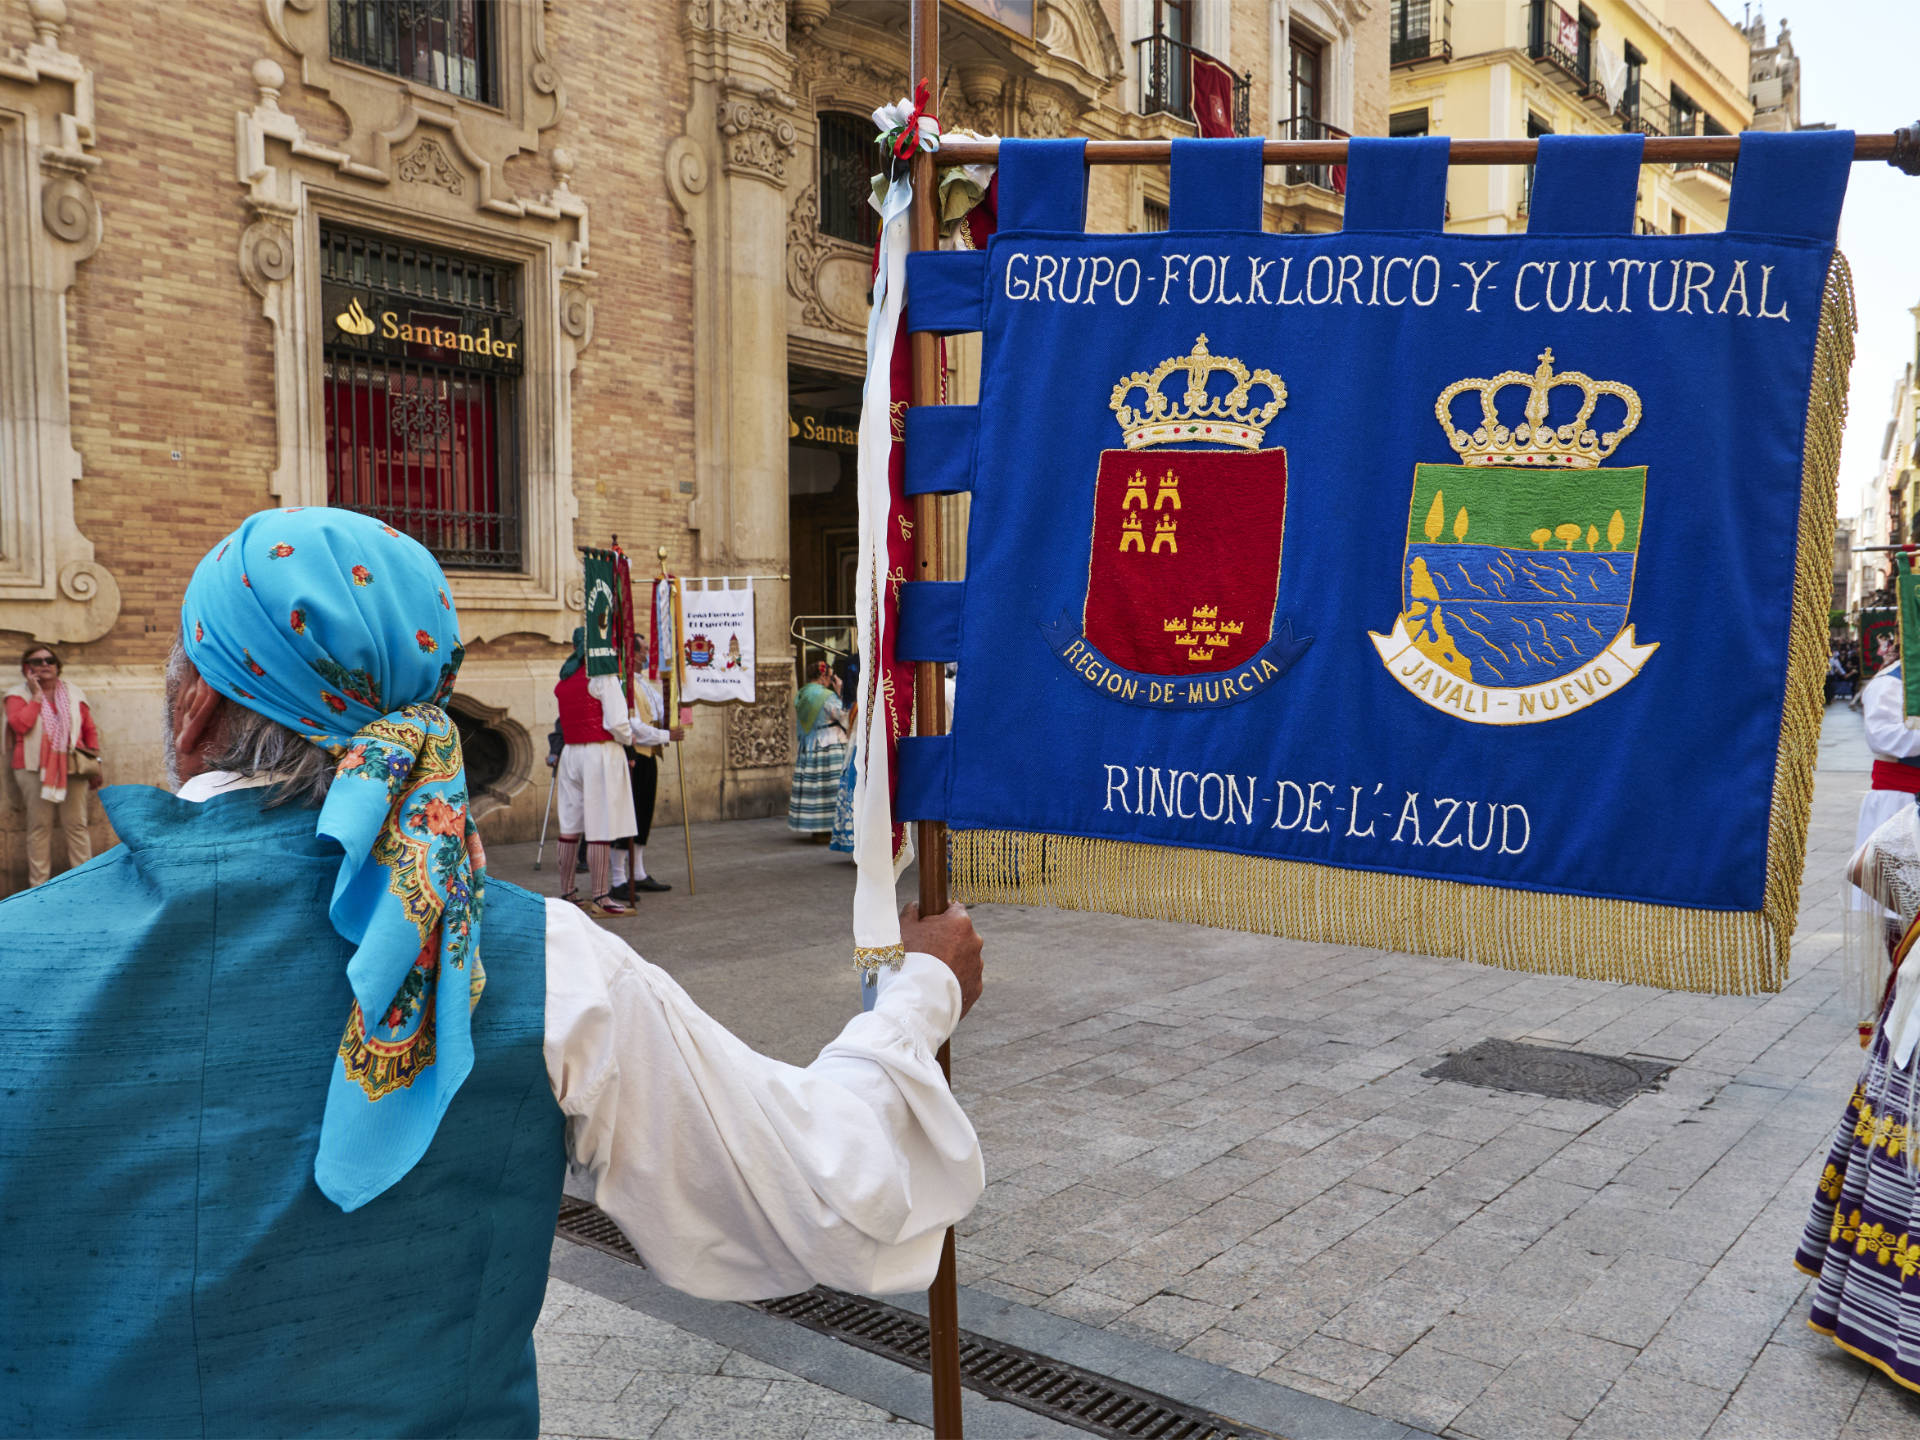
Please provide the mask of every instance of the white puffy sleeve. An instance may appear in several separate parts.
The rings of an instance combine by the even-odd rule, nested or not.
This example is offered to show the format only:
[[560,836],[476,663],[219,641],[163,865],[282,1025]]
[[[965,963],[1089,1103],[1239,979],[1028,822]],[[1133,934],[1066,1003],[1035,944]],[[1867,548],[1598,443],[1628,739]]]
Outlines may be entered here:
[[[632,745],[664,745],[672,742],[669,730],[649,723],[636,711],[631,719]],[[644,679],[636,679],[636,689],[645,691],[651,713],[657,717],[662,715],[664,704],[659,688]]]
[[600,703],[603,728],[622,746],[634,744],[629,715],[619,677],[615,675],[604,675],[590,678],[587,691]]
[[1890,758],[1904,759],[1920,755],[1920,728],[1908,728],[1904,716],[1904,690],[1900,678],[1876,676],[1868,685],[1862,697],[1862,709],[1866,740],[1871,751]]
[[943,1078],[933,1054],[960,1016],[960,993],[952,973],[932,956],[911,954],[898,972],[884,972],[875,1009],[857,1017],[804,1070],[760,1055],[699,1009],[672,979],[571,905],[548,901],[545,1056],[554,1094],[568,1119],[569,1155],[594,1176],[596,1203],[614,1219],[650,1268],[675,1287],[704,1298],[740,1300],[795,1293],[817,1283],[876,1295],[924,1289],[933,1278],[945,1229],[970,1211],[985,1184],[978,1138]]

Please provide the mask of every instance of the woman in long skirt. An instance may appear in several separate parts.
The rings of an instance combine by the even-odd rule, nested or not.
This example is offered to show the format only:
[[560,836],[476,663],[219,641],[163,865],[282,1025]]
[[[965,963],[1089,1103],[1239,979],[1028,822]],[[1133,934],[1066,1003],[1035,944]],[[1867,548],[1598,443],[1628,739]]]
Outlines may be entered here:
[[825,844],[830,838],[834,823],[837,798],[848,749],[847,714],[837,694],[838,682],[822,663],[817,678],[802,688],[795,697],[798,748],[788,809],[788,828]]
[[1838,1127],[1796,1257],[1797,1267],[1817,1278],[1809,1325],[1909,1390],[1920,1391],[1920,1170],[1915,1163],[1916,1042],[1920,1042],[1920,850],[1920,813],[1910,804],[1872,833],[1849,866],[1851,880],[1898,917],[1899,934],[1893,949],[1894,979],[1887,987],[1865,1068]]

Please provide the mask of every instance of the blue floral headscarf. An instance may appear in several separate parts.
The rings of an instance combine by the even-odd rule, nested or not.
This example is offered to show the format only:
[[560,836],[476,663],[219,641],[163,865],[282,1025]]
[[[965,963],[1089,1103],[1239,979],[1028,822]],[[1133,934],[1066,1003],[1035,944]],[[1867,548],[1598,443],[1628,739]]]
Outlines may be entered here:
[[184,649],[203,679],[221,694],[300,733],[338,757],[338,770],[316,828],[345,849],[330,906],[332,925],[356,949],[346,970],[354,997],[334,1061],[315,1165],[315,1182],[345,1212],[367,1203],[405,1175],[428,1148],[444,1111],[473,1066],[469,1019],[485,981],[477,950],[486,862],[471,815],[459,735],[442,704],[453,690],[463,651],[444,573],[424,546],[370,517],[341,509],[307,508],[255,513],[210,552],[196,569],[181,606]]

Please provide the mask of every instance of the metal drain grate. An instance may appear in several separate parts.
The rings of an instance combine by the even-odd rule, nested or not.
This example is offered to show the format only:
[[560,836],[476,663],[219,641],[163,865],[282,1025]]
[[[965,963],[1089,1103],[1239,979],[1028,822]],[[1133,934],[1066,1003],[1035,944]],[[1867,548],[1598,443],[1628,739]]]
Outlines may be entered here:
[[1490,1088],[1586,1102],[1616,1108],[1638,1093],[1656,1088],[1674,1067],[1670,1064],[1494,1039],[1490,1039],[1448,1057],[1444,1062],[1424,1073],[1425,1077]]
[[[1279,1440],[1272,1432],[1233,1421],[1155,1393],[1010,1345],[962,1330],[959,1340],[963,1384],[987,1397],[1011,1403],[1082,1430],[1117,1440]],[[922,1372],[929,1371],[929,1329],[925,1318],[873,1299],[819,1287],[805,1293],[759,1303],[756,1307]],[[640,1259],[609,1218],[592,1205],[567,1196],[562,1205],[556,1232],[637,1265]]]
[[610,1218],[595,1205],[569,1196],[563,1196],[556,1228],[557,1233],[615,1256],[630,1263],[644,1267],[638,1254]]

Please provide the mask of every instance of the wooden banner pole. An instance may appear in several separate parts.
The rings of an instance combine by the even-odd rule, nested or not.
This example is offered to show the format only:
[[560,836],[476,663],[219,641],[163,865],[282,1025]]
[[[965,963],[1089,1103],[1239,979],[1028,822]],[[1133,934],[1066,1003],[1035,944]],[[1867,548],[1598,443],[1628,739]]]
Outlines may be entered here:
[[[689,896],[696,894],[690,825],[684,769],[684,755],[680,741],[673,741],[672,747],[680,793]],[[678,720],[670,669],[663,667],[661,688],[664,728],[672,729]],[[667,564],[668,548],[663,545],[656,548],[661,579],[670,579]],[[677,663],[679,638],[676,633],[668,642],[671,656],[666,663],[670,666]],[[669,616],[676,612],[669,602]],[[657,622],[657,607],[649,607],[654,609],[654,618]]]
[[[1642,164],[1692,164],[1736,161],[1741,137],[1731,136],[1647,137]],[[1858,134],[1854,140],[1855,163],[1879,159],[1910,175],[1920,174],[1920,123],[1890,133]],[[1456,166],[1536,163],[1538,148],[1537,140],[1451,139],[1448,164]],[[1336,165],[1348,162],[1348,142],[1344,140],[1265,141],[1262,156],[1266,165]],[[1169,164],[1171,150],[1168,140],[1088,141],[1085,149],[1088,164]],[[998,139],[953,141],[942,145],[939,158],[942,165],[991,164],[997,162]]]
[[[928,1293],[933,1414],[935,1440],[958,1440],[963,1435],[954,1234],[947,1230],[934,1282]],[[923,916],[941,914],[949,905],[947,832],[943,822],[917,823],[919,907]],[[909,90],[924,80],[931,86],[937,108],[939,88],[939,0],[909,0]],[[913,190],[909,220],[909,249],[928,252],[938,247],[937,200],[933,155],[917,149],[909,164]],[[914,499],[914,551],[916,580],[937,581],[944,579],[942,518],[937,496],[921,495]],[[915,666],[915,730],[922,736],[945,734],[947,727],[944,666],[921,662]],[[942,402],[938,337],[917,332],[909,337],[912,364],[911,405],[928,405]],[[937,1055],[944,1074],[951,1076],[950,1047],[943,1044]]]

